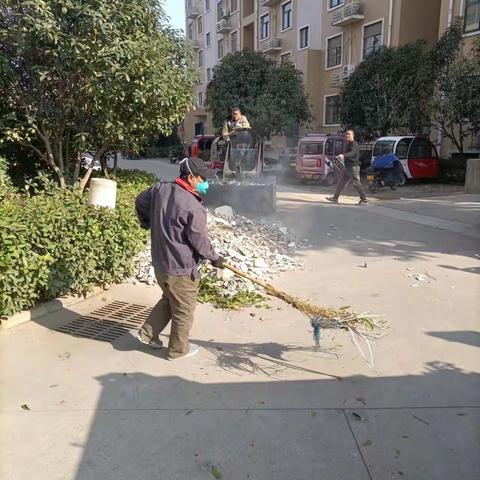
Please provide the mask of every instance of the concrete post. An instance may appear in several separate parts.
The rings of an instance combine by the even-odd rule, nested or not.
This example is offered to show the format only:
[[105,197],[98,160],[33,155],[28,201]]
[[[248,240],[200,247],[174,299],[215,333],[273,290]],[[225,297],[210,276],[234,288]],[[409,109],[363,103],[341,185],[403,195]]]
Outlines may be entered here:
[[476,193],[476,194],[480,193],[480,158],[478,159],[468,159],[467,164],[466,174],[465,181],[465,187],[464,189],[465,193]]
[[90,180],[90,187],[89,191],[88,204],[97,206],[106,207],[114,209],[116,204],[116,198],[117,182],[108,179],[100,178],[95,178]]

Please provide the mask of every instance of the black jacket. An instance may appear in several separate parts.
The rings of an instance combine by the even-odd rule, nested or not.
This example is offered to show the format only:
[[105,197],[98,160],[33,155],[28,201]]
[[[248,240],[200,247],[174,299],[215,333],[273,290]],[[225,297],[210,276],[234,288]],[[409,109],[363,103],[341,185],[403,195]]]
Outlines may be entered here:
[[360,151],[358,143],[355,141],[350,142],[346,142],[344,150],[344,159],[345,167],[349,167],[360,166]]

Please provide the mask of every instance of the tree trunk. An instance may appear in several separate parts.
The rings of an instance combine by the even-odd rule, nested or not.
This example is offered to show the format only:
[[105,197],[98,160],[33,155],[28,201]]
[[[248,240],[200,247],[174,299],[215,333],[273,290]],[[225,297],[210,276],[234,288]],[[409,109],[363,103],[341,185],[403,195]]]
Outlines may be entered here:
[[81,153],[79,152],[77,152],[74,170],[73,179],[73,184],[75,187],[77,183],[79,178],[81,163]]
[[83,178],[80,182],[79,187],[80,192],[83,192],[90,178],[95,163],[100,160],[100,159],[105,152],[107,147],[103,146],[98,150],[97,150],[93,159],[91,165],[88,169]]

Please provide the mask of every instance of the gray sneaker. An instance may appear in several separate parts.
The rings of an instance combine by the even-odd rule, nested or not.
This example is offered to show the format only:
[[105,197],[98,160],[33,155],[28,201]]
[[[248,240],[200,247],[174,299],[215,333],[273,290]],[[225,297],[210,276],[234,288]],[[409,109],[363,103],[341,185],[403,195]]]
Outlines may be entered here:
[[329,202],[334,203],[338,203],[338,199],[333,196],[334,197],[326,197],[326,200]]
[[367,199],[361,199],[358,203],[359,206],[364,206],[368,204],[369,203]]
[[154,340],[156,339],[148,339],[142,335],[140,331],[138,331],[135,335],[136,338],[142,343],[152,347],[152,348],[159,349],[163,347],[163,343],[160,339]]
[[175,358],[168,357],[169,360],[176,360],[178,359],[190,357],[195,355],[199,352],[200,348],[197,345],[190,343],[189,347],[189,351],[186,354],[179,357],[175,357]]

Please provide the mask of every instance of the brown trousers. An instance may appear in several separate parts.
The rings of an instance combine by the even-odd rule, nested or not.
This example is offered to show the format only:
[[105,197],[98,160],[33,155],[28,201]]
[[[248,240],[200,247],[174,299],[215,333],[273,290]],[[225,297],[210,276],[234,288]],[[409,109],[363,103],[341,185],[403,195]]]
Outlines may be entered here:
[[172,276],[155,270],[157,281],[163,292],[161,300],[156,304],[148,318],[140,330],[140,334],[149,339],[157,339],[159,334],[166,328],[170,321],[172,322],[168,348],[168,354],[169,358],[178,358],[189,352],[189,334],[193,323],[199,285],[199,279],[194,279],[190,276]]

